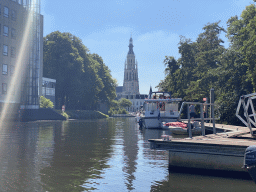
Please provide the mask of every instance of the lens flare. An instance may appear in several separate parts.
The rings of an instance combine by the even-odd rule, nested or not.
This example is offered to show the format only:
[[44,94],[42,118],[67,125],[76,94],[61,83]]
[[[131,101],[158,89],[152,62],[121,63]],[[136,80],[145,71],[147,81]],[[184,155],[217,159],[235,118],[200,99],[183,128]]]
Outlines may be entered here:
[[[19,91],[20,93],[21,87],[22,77],[26,68],[28,62],[27,58],[26,58],[30,51],[30,40],[31,36],[33,37],[32,31],[33,29],[33,22],[35,22],[34,15],[34,14],[36,10],[36,6],[32,6],[27,10],[28,12],[27,20],[26,22],[22,39],[20,46],[20,49],[18,50],[18,54],[15,67],[14,73],[10,82],[9,85],[5,101],[1,112],[0,121],[0,128],[2,129],[4,121],[6,121],[7,114],[13,114],[10,105],[15,99],[16,96],[16,100],[20,95],[18,92],[14,97],[13,93],[15,89]],[[30,5],[35,5],[35,1],[37,0],[32,0]],[[35,13],[38,14],[40,13]]]

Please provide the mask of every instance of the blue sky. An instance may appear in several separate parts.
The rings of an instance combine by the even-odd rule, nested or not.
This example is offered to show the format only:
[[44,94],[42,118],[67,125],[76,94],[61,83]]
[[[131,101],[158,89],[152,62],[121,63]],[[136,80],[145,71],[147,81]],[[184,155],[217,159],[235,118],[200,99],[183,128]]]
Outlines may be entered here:
[[[73,1],[67,0],[58,1],[46,0],[41,0],[41,14],[44,15],[44,36],[54,31],[69,32],[80,38],[91,53],[96,53],[102,57],[105,63],[111,71],[111,76],[117,80],[119,85],[123,85],[124,64],[128,50],[129,39],[132,33],[135,54],[138,62],[140,94],[147,94],[151,85],[154,91],[158,90],[154,87],[165,77],[164,71],[165,67],[163,61],[166,56],[173,56],[177,59],[179,58],[178,45],[181,35],[194,41],[202,31],[202,28],[208,23],[212,23],[221,20],[220,26],[227,28],[226,22],[232,16],[236,15],[240,16],[245,7],[253,3],[253,0],[151,0],[77,0]],[[224,33],[221,36],[225,42],[223,46],[227,47],[228,43]]]

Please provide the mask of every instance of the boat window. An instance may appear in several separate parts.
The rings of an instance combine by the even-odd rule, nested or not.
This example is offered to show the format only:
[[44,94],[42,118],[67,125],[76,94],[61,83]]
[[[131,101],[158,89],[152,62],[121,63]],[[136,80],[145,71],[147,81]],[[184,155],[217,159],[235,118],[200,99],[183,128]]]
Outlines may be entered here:
[[167,105],[166,103],[165,109],[166,111],[170,111],[170,110],[174,111],[178,111],[178,103],[168,103]]

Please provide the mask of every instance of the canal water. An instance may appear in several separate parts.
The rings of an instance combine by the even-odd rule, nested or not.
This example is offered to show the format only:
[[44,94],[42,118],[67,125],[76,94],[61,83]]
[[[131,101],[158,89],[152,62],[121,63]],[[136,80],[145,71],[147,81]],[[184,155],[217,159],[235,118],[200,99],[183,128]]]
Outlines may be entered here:
[[161,134],[172,134],[166,131],[154,129],[150,130],[139,130],[134,118],[110,118],[108,119],[79,121],[49,121],[5,124],[1,129],[0,136],[0,191],[26,191],[30,192],[39,191],[74,192],[87,191],[115,191],[119,192],[128,191],[137,191],[141,192],[154,191],[170,191],[175,192],[196,191],[256,191],[256,186],[252,180],[248,177],[238,177],[200,173],[196,171],[188,173],[180,172],[168,172],[168,151],[150,150],[148,139],[155,138],[161,138]]

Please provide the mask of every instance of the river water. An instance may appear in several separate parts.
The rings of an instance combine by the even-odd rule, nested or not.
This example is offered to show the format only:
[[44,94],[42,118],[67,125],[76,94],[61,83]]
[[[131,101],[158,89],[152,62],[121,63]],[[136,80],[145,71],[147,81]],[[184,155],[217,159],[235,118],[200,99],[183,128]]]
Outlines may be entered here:
[[[173,172],[169,173],[168,168],[168,151],[151,150],[149,147],[148,139],[153,138],[160,138],[164,130],[151,129],[153,130],[139,130],[138,126],[135,122],[134,118],[110,118],[108,119],[79,121],[49,121],[5,124],[1,129],[0,140],[0,191],[26,191],[30,192],[37,191],[75,192],[86,191],[115,191],[119,192],[128,191],[170,191],[174,192],[191,191],[256,191],[256,186],[252,180],[248,177],[237,177],[206,174],[195,173]],[[171,134],[166,131],[165,134]]]

